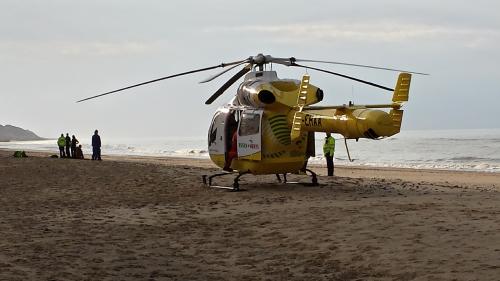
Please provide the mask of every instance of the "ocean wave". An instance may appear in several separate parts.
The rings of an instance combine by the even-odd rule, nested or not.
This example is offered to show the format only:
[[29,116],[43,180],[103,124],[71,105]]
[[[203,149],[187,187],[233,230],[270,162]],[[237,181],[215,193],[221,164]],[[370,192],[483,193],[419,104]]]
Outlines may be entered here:
[[478,141],[485,142],[500,142],[500,138],[429,138],[424,140],[426,140],[426,141],[430,140],[443,141],[447,142],[451,141],[456,142],[474,142]]
[[182,150],[178,150],[174,151],[175,154],[180,155],[193,156],[204,155],[208,154],[208,151],[203,149],[180,149]]
[[446,159],[439,159],[446,161],[446,160],[455,161],[473,161],[471,162],[480,161],[487,161],[500,162],[500,158],[489,158],[483,157],[465,156],[461,156],[457,157],[453,157]]
[[424,169],[452,170],[455,171],[470,171],[493,172],[500,172],[500,165],[493,165],[489,163],[467,164],[453,164],[431,163],[415,163],[411,164],[407,163],[371,163],[369,162],[365,163],[361,163],[346,163],[347,166],[351,165],[354,166],[365,166],[376,167],[399,168]]
[[[455,171],[471,171],[494,172],[500,172],[500,163],[462,161],[464,162],[428,161],[406,161],[402,162],[390,161],[373,161],[361,159],[355,159],[352,162],[346,159],[336,157],[334,161],[337,164],[347,166],[354,166],[352,167],[360,166],[375,167],[398,168],[425,169],[454,170]],[[309,163],[318,165],[326,165],[326,162],[323,156],[318,156],[316,157],[310,158]]]

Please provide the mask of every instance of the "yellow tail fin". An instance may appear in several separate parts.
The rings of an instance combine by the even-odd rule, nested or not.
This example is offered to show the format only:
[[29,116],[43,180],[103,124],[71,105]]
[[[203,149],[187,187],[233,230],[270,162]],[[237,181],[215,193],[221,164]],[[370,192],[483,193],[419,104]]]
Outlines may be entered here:
[[[393,96],[392,101],[400,106],[405,102],[409,101],[409,92],[411,80],[411,74],[407,73],[400,73],[396,85]],[[389,113],[393,121],[394,130],[394,134],[399,133],[402,124],[403,114],[403,110],[398,108],[392,109]]]
[[392,101],[396,103],[400,103],[407,102],[409,98],[409,92],[411,80],[411,74],[407,73],[400,73],[397,82],[394,92],[393,96]]

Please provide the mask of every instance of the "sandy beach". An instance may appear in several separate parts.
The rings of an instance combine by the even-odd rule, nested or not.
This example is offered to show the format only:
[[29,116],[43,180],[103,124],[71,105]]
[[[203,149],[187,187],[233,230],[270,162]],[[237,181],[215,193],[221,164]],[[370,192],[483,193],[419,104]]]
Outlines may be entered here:
[[[277,183],[275,176],[243,176],[240,186],[247,191],[237,192],[206,188],[201,181],[201,176],[219,171],[207,159],[195,159],[139,157],[104,157],[104,161],[52,159],[45,152],[29,152],[30,158],[19,159],[11,157],[12,151],[0,151],[0,280],[500,280],[500,173],[490,173],[399,169],[336,167],[336,177],[326,177],[324,167],[312,167],[319,175],[320,187]],[[308,177],[291,175],[290,180],[308,182]],[[218,180],[218,184],[231,185],[230,177]]]

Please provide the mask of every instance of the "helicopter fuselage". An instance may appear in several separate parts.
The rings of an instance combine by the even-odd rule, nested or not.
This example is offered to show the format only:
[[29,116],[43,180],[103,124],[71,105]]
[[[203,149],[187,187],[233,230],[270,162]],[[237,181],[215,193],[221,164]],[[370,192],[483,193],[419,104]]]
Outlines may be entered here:
[[[304,94],[304,107],[299,109],[297,103],[301,80],[279,79],[274,71],[258,71],[248,73],[238,89],[237,94],[230,103],[218,109],[213,118],[208,134],[208,145],[210,158],[218,167],[256,174],[274,174],[296,172],[303,170],[307,164],[308,158],[315,155],[314,132],[326,132],[337,133],[351,139],[367,138],[376,139],[393,135],[398,132],[401,124],[397,119],[402,117],[394,113],[399,109],[395,108],[389,113],[381,110],[368,108],[364,106],[338,106],[334,108],[315,108],[309,106],[320,102],[323,98],[323,91],[317,87],[310,84]],[[291,138],[293,123],[300,119],[300,132],[295,138]],[[297,114],[301,115],[299,119],[294,119]]]

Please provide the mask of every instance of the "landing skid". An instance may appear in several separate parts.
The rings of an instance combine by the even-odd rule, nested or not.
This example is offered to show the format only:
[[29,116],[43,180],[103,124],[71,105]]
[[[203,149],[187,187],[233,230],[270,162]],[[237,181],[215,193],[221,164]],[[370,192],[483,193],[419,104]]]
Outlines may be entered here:
[[215,174],[210,176],[208,176],[208,183],[207,180],[207,175],[202,175],[203,184],[204,184],[209,187],[217,188],[221,189],[225,189],[233,191],[241,191],[243,190],[239,188],[239,181],[240,177],[246,174],[247,174],[251,173],[247,171],[248,172],[241,172],[234,178],[232,187],[216,185],[212,185],[212,182],[213,178],[228,175],[234,175],[234,173],[227,172]]
[[[243,191],[240,189],[239,180],[243,175],[251,173],[248,171],[246,172],[239,172],[237,176],[234,178],[232,187],[227,186],[215,185],[212,184],[214,178],[229,175],[234,175],[234,173],[228,172],[219,173],[208,176],[209,175],[202,175],[202,180],[204,185],[210,187],[229,190],[234,191]],[[307,175],[308,171],[311,175],[311,184],[307,184],[301,183],[305,185],[318,186],[317,174],[312,171],[308,169],[305,169]],[[291,184],[302,184],[299,182],[291,182],[287,181],[286,172],[283,176],[284,181],[281,180],[280,174],[276,174],[277,179],[280,183]]]

